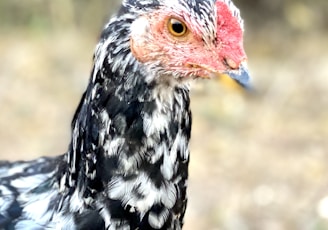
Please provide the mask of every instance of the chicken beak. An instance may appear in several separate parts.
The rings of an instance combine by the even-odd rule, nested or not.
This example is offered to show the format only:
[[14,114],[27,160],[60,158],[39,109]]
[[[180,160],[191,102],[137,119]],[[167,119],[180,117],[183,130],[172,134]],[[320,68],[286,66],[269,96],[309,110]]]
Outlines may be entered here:
[[223,73],[226,74],[236,81],[239,84],[243,87],[247,89],[251,89],[251,85],[250,81],[251,79],[248,71],[247,64],[248,63],[245,62],[241,63],[238,69],[234,70],[228,70]]

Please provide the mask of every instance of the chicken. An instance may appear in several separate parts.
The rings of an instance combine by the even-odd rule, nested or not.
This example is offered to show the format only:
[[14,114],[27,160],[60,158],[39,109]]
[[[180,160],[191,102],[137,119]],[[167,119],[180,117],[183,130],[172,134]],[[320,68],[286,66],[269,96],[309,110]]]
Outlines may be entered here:
[[197,78],[210,78],[215,75],[226,74],[243,86],[249,87],[249,76],[246,65],[246,55],[243,48],[243,23],[238,10],[230,0],[123,0],[121,8],[104,28],[94,54],[94,62],[89,83],[73,118],[71,142],[66,153],[54,158],[42,158],[32,161],[0,162],[0,229],[182,229],[187,202],[187,187],[191,117],[189,93],[190,83]]

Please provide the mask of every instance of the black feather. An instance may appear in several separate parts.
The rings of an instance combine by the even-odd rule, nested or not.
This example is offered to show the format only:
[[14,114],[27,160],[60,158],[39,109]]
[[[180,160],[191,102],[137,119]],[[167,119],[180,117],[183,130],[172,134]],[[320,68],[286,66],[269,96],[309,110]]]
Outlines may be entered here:
[[[0,229],[155,229],[181,229],[187,204],[186,183],[188,177],[189,143],[191,128],[191,116],[189,96],[189,84],[185,81],[172,76],[161,76],[162,72],[137,61],[133,56],[129,47],[131,23],[138,17],[161,7],[167,1],[151,0],[125,0],[117,15],[104,28],[94,56],[94,64],[88,86],[78,106],[71,125],[72,136],[68,151],[63,155],[53,158],[42,158],[27,162],[0,162]],[[181,4],[194,15],[202,13],[200,9],[212,4],[213,0],[200,1],[190,0],[178,0]],[[171,78],[170,82],[160,78]]]

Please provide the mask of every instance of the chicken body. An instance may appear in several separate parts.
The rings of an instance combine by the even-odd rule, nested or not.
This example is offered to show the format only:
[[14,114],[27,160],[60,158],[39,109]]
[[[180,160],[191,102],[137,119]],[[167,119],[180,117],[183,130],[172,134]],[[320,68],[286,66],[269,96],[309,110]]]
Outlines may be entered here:
[[227,73],[242,85],[248,86],[248,76],[244,62],[246,58],[242,45],[243,27],[239,12],[230,0],[124,0],[121,8],[115,17],[105,26],[95,51],[93,68],[88,86],[80,102],[72,122],[72,140],[67,152],[63,155],[55,158],[41,158],[31,162],[0,163],[0,229],[181,229],[187,202],[187,187],[189,152],[189,143],[191,128],[191,114],[189,104],[189,82],[196,78],[207,78],[215,74]]

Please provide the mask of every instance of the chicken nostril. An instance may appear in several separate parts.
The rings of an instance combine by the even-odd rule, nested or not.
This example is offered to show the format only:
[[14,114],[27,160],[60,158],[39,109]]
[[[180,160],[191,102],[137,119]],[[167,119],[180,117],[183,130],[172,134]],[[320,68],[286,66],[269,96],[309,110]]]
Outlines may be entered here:
[[233,70],[238,69],[238,64],[236,62],[229,58],[224,58],[223,61],[224,64],[228,67]]

